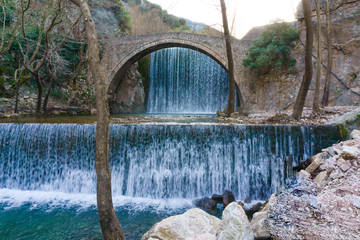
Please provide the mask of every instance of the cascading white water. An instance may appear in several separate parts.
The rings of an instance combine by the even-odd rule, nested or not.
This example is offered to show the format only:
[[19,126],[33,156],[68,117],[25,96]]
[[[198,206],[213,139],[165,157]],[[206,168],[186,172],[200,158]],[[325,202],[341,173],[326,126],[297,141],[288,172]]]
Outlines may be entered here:
[[194,50],[182,48],[170,48],[157,51],[151,54],[151,59],[149,77],[149,87],[147,105],[147,113],[174,113],[178,114],[185,113],[215,113],[219,110],[224,110],[227,103],[228,91],[228,74],[218,63],[206,55]]
[[[266,199],[273,192],[285,184],[293,175],[292,168],[301,160],[308,158],[323,147],[327,147],[338,140],[338,135],[335,127],[275,126],[171,125],[112,125],[110,131],[111,140],[110,155],[110,163],[112,171],[112,184],[114,196],[122,195],[156,199],[207,197],[214,193],[221,193],[226,189],[233,191],[237,199]],[[96,193],[96,176],[94,166],[95,125],[55,124],[0,124],[0,188],[71,193]]]

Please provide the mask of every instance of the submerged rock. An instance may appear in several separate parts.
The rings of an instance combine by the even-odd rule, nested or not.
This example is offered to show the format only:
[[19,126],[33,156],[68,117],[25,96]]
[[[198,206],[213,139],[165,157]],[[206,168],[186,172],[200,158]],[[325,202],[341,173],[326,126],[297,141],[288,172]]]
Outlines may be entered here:
[[223,196],[221,195],[213,194],[211,199],[215,201],[215,202],[220,204],[223,203]]
[[217,240],[253,240],[254,238],[253,232],[251,230],[249,221],[246,215],[244,209],[240,205],[235,202],[233,202],[226,207],[223,213],[222,218],[221,224],[216,234]]
[[225,190],[225,191],[222,196],[223,198],[224,209],[225,208],[230,204],[230,203],[235,202],[235,198],[232,192],[231,191]]
[[203,197],[203,198],[196,200],[195,199],[195,204],[196,206],[205,210],[211,211],[209,210],[215,210],[217,206],[217,205],[216,201],[213,200],[207,197]]
[[259,202],[255,204],[246,209],[244,209],[249,219],[251,219],[255,213],[261,210],[264,204],[260,202]]
[[167,218],[156,224],[140,239],[143,240],[185,240],[209,240],[216,239],[215,236],[216,232],[219,227],[221,221],[217,218],[208,214],[204,211],[200,209],[196,208],[187,211],[183,214]]

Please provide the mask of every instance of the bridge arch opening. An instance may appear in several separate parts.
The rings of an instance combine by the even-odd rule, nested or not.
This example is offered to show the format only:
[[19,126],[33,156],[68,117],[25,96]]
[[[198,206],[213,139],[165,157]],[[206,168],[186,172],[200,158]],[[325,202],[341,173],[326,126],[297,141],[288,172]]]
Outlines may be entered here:
[[[222,55],[209,47],[199,43],[189,42],[182,40],[172,40],[170,41],[165,41],[149,42],[139,47],[133,49],[133,50],[126,54],[126,56],[122,58],[117,66],[111,74],[110,79],[110,83],[108,89],[108,93],[110,97],[110,102],[114,102],[116,98],[116,91],[122,81],[130,68],[137,62],[142,58],[154,52],[165,49],[174,48],[181,48],[194,50],[203,54],[215,61],[219,65],[227,72],[227,58]],[[111,113],[115,114],[118,112],[113,112]],[[237,100],[240,98],[237,96]]]

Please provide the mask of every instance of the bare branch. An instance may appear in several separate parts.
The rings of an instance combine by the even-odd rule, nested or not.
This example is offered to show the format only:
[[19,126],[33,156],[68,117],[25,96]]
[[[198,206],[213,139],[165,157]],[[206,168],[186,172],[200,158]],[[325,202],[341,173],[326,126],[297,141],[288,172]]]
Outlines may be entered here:
[[31,0],[28,0],[27,5],[24,9],[24,1],[26,0],[21,0],[21,20],[22,32],[25,38],[26,36],[24,25],[24,21],[25,23],[24,19],[26,11],[28,10],[30,6]]
[[80,0],[68,0],[71,2],[79,7],[80,7]]
[[2,7],[4,15],[3,26],[2,36],[2,40],[0,48],[1,49],[3,48],[5,35],[6,23],[6,13],[5,6]]

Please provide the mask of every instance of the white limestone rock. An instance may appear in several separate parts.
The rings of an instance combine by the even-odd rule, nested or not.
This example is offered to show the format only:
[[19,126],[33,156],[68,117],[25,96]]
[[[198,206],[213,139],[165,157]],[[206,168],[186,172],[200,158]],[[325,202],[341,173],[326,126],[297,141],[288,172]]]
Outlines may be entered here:
[[268,211],[261,211],[263,212],[258,212],[253,215],[253,218],[250,224],[252,230],[255,237],[258,238],[270,238],[270,234],[266,227],[265,221],[268,215]]
[[350,135],[350,139],[359,140],[360,140],[360,131],[359,130],[356,130],[352,131]]
[[222,216],[222,220],[219,228],[216,234],[217,240],[253,240],[254,238],[253,232],[252,232],[249,221],[245,212],[241,206],[235,202],[233,202],[226,207],[224,211]]
[[314,180],[318,185],[319,186],[321,187],[325,185],[329,175],[328,175],[327,171],[322,171],[324,172],[321,172],[316,176]]
[[308,171],[302,170],[298,173],[298,177],[302,180],[309,180],[311,176],[311,175]]
[[342,149],[342,151],[340,155],[343,159],[348,160],[352,160],[357,159],[360,153],[359,149],[357,147],[347,146],[343,146]]
[[143,236],[140,240],[150,240],[154,239],[159,240],[171,240],[175,239],[180,240],[214,240],[216,239],[215,235],[219,227],[221,221],[217,218],[208,214],[204,211],[200,209],[196,208],[189,210],[183,214],[174,216],[167,218],[156,224],[145,234]]

